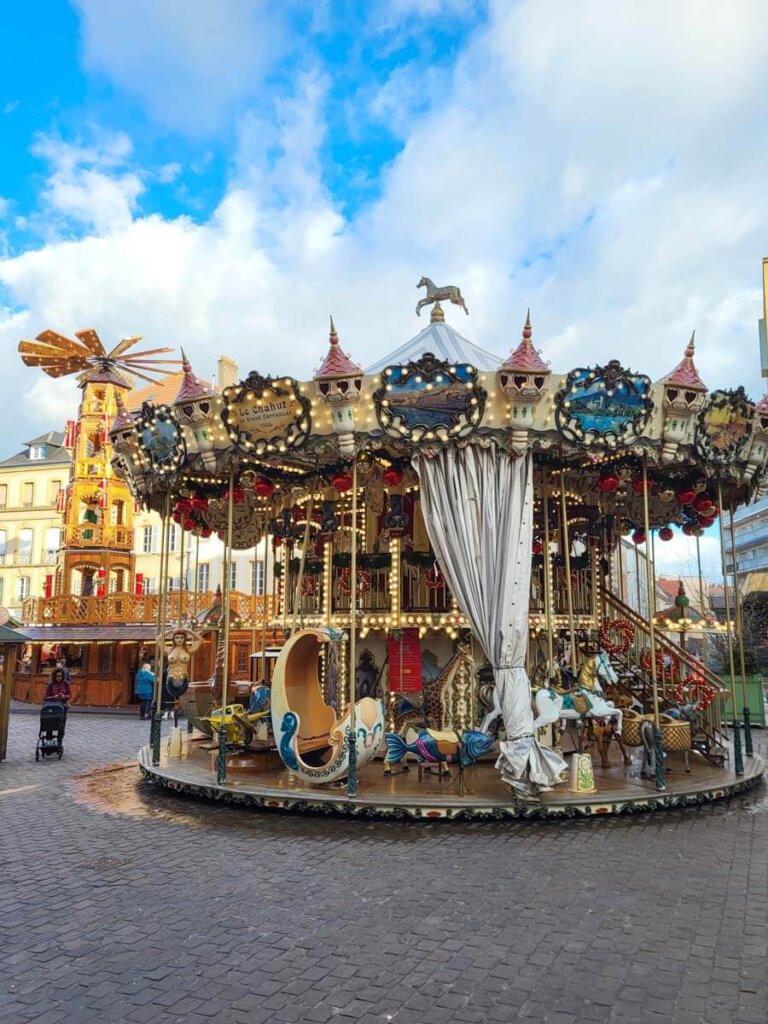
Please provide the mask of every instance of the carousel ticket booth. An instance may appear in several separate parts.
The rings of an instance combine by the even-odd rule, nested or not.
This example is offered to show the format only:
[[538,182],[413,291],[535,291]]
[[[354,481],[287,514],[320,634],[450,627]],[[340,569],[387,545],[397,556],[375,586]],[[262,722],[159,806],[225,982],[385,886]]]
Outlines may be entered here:
[[[233,685],[238,618],[225,587],[215,627],[215,665],[207,679],[186,681],[191,720],[205,725],[166,750],[156,714],[149,743],[138,754],[142,772],[166,786],[263,807],[298,807],[347,813],[447,817],[595,813],[696,803],[752,786],[762,773],[740,689],[744,676],[738,588],[720,630],[727,653],[725,669],[693,653],[666,628],[654,606],[654,548],[680,532],[697,539],[708,527],[726,530],[734,509],[765,491],[768,418],[738,389],[709,391],[698,376],[691,342],[677,367],[657,382],[617,361],[555,373],[534,346],[530,318],[507,360],[495,362],[446,323],[441,303],[464,304],[459,288],[433,289],[431,323],[368,374],[343,351],[333,321],[326,357],[310,381],[253,371],[218,395],[203,387],[188,367],[188,386],[180,400],[118,417],[110,432],[115,474],[126,481],[135,500],[159,512],[166,526],[174,521],[195,535],[220,534],[227,564],[234,550],[253,548],[266,536],[275,588],[244,654],[244,676],[260,683],[244,693]],[[641,556],[649,604],[644,610],[627,590],[626,536]],[[168,634],[167,602],[159,595],[157,637]],[[725,721],[726,694],[739,714]],[[158,664],[167,655],[157,640]]]

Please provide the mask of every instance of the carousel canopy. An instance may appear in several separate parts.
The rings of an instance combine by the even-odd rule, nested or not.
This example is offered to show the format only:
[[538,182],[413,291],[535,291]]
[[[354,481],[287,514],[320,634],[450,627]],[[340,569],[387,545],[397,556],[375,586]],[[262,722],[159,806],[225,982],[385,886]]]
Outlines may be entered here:
[[371,375],[380,373],[386,366],[418,360],[426,353],[431,353],[440,359],[453,363],[468,363],[484,371],[496,371],[503,359],[470,341],[447,322],[432,322],[415,336],[407,342],[366,368],[365,373]]

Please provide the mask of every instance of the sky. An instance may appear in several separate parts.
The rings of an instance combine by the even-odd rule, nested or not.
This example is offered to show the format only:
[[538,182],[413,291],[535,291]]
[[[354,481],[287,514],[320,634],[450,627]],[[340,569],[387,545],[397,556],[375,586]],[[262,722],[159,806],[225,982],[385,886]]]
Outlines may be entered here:
[[363,365],[404,342],[425,324],[413,315],[420,276],[461,286],[472,315],[449,309],[448,319],[478,345],[504,356],[517,342],[529,306],[537,345],[556,371],[615,358],[656,378],[676,365],[694,328],[700,374],[711,388],[743,384],[754,398],[762,393],[757,341],[762,256],[768,255],[768,26],[760,0],[621,0],[504,0],[281,0],[34,0],[5,7],[0,17],[3,48],[0,78],[0,335],[9,413],[0,424],[6,454],[37,433],[62,424],[75,405],[72,380],[53,381],[21,365],[15,346],[48,327],[67,333],[94,326],[107,344],[134,332],[155,345],[184,346],[198,375],[210,376],[220,353],[235,356],[242,369],[310,376],[326,349],[328,316],[332,312],[345,349]]

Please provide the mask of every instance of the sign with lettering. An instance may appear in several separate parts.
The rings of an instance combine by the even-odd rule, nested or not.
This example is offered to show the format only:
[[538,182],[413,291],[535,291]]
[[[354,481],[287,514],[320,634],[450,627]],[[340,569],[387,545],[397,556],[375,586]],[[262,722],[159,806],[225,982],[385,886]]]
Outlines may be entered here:
[[226,388],[223,393],[224,404],[222,418],[232,443],[244,454],[258,456],[268,452],[280,452],[300,448],[306,441],[311,430],[310,402],[300,393],[297,382],[292,378],[275,379],[252,372],[244,381]]

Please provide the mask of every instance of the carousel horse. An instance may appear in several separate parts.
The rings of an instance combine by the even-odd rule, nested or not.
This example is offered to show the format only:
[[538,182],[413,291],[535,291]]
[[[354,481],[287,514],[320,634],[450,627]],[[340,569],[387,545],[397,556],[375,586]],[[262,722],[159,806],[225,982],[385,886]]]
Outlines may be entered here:
[[448,727],[448,697],[450,688],[463,659],[470,657],[467,651],[459,646],[449,660],[437,676],[432,679],[424,679],[422,685],[423,702],[420,707],[407,695],[398,691],[390,691],[389,698],[395,702],[394,725],[394,733],[404,734],[407,728],[432,728],[440,731]]
[[426,287],[427,291],[426,296],[419,301],[416,308],[416,314],[420,316],[420,311],[423,306],[446,300],[463,308],[468,316],[468,309],[459,288],[451,285],[442,287],[437,287],[432,280],[427,277],[423,276],[418,283],[417,288]]
[[[562,693],[553,687],[539,689],[534,695],[537,717],[532,725],[535,730],[559,721],[572,722],[592,726],[600,753],[602,767],[608,767],[608,749],[611,738],[617,738],[625,765],[631,762],[620,739],[623,716],[623,710],[607,699],[600,682],[601,678],[607,684],[615,686],[619,681],[606,653],[602,650],[583,661],[574,689]],[[579,734],[579,751],[583,739]]]

